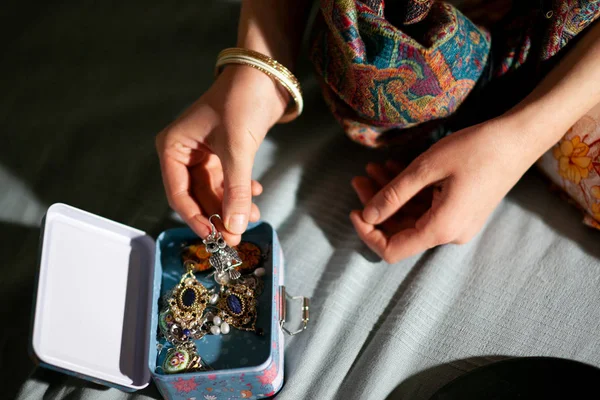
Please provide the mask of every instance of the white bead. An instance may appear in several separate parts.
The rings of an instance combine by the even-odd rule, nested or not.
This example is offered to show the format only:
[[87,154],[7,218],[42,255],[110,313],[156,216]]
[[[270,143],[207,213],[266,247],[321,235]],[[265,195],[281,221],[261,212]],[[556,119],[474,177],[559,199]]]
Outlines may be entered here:
[[228,274],[224,273],[222,274],[215,274],[215,278],[216,282],[222,285],[227,285],[229,282],[229,278]]
[[211,326],[210,330],[213,335],[218,335],[222,332],[219,326],[215,325],[212,326]]
[[266,269],[261,267],[254,270],[254,275],[258,277],[261,277],[265,275],[266,273]]
[[221,333],[224,334],[228,334],[230,331],[230,327],[228,323],[226,322],[222,322],[220,326]]
[[212,320],[213,324],[216,325],[220,325],[222,321],[220,317],[218,316],[214,316]]
[[217,294],[213,294],[210,299],[209,301],[211,305],[212,303],[213,305],[217,303],[219,299],[219,295]]

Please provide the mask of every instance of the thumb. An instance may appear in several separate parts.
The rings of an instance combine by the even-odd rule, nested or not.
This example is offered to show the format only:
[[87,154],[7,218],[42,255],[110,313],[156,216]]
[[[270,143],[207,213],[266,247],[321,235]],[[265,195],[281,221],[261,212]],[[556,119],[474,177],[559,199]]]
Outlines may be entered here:
[[236,155],[227,155],[221,160],[223,168],[224,178],[223,217],[225,227],[231,234],[243,234],[247,227],[252,204],[251,177],[253,162],[253,156],[248,154],[241,153]]

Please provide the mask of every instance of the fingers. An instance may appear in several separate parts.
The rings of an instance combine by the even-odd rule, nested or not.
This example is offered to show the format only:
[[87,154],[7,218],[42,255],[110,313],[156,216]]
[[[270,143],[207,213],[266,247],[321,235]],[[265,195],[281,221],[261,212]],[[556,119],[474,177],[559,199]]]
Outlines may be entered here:
[[246,154],[229,154],[221,158],[223,167],[224,179],[223,215],[225,227],[230,233],[240,235],[246,230],[250,216],[252,205],[252,183],[251,176],[253,161],[253,156]]
[[425,158],[421,157],[412,162],[408,168],[403,171],[372,198],[365,207],[362,214],[362,219],[369,224],[376,225],[381,223],[387,219],[392,215],[409,200],[425,187],[437,180],[442,178],[441,172],[429,166]]
[[251,186],[252,196],[259,196],[261,195],[263,191],[263,187],[258,181],[254,180],[251,181]]
[[[241,234],[233,234],[228,231],[224,226],[221,220],[217,219],[213,219],[217,228],[222,234],[224,238],[228,245],[232,246],[236,246],[240,243],[242,238]],[[253,203],[251,207],[249,218],[249,222],[257,222],[260,218],[260,213],[259,209],[257,205]],[[215,211],[209,214],[211,215],[219,212],[217,208]]]
[[373,163],[369,163],[366,167],[367,174],[371,179],[366,177],[358,176],[354,178],[351,183],[363,205],[366,205],[382,187],[387,185],[392,179],[395,174],[400,173],[389,167],[386,162],[386,168],[379,164]]
[[468,207],[460,190],[450,185],[450,180],[446,178],[443,182],[442,196],[436,204],[432,204],[428,210],[412,224],[393,231],[392,235],[388,235],[377,227],[365,221],[360,212],[353,212],[350,217],[359,236],[365,243],[370,248],[388,263],[394,263],[400,260],[422,252],[436,246],[449,243],[462,243],[466,242],[463,225],[469,225],[464,216],[468,214]]
[[215,140],[209,141],[207,135],[215,132],[214,127],[218,119],[210,109],[197,102],[176,121],[157,136],[156,145],[160,160],[164,184],[170,205],[199,236],[206,237],[210,231],[210,225],[207,217],[215,213],[222,214],[225,228],[221,230],[228,243],[234,245],[240,241],[240,236],[246,229],[249,221],[257,221],[260,217],[260,212],[257,206],[252,203],[252,197],[262,194],[263,187],[257,182],[250,179],[255,149],[253,145],[249,147],[244,142],[236,143],[230,136],[221,134],[211,136],[223,139],[215,145]]
[[403,171],[406,167],[406,166],[399,162],[394,160],[387,160],[385,164],[386,168],[388,168],[393,174],[397,175]]
[[361,212],[357,210],[353,210],[350,214],[350,218],[357,233],[363,242],[377,254],[382,257],[381,249],[387,248],[387,243],[388,239],[384,233],[373,225],[366,222],[362,217]]
[[210,231],[209,224],[207,218],[203,215],[199,206],[191,196],[189,189],[189,172],[186,166],[171,158],[167,157],[161,157],[163,180],[167,197],[169,204],[182,218],[196,234],[202,237],[206,237]]
[[257,205],[253,203],[252,202],[251,210],[249,218],[250,222],[257,222],[259,219],[260,221],[260,211]]
[[389,263],[394,263],[400,260],[425,251],[433,246],[428,229],[407,228],[402,230],[390,237],[387,237],[384,232],[364,220],[360,212],[355,210],[351,213],[350,218],[358,235],[367,246],[384,260]]
[[378,188],[376,188],[372,181],[368,178],[359,176],[352,179],[351,183],[360,200],[363,205],[367,203],[377,192]]
[[386,186],[393,178],[391,171],[379,164],[373,163],[369,163],[366,167],[367,174],[376,182],[382,187]]

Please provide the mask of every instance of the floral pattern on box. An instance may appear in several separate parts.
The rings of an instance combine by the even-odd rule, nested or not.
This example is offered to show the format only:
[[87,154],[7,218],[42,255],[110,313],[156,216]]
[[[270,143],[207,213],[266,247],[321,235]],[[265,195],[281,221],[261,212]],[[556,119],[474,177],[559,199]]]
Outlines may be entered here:
[[160,390],[168,385],[168,391],[161,390],[163,397],[169,400],[209,400],[258,399],[274,395],[279,389],[283,382],[282,372],[280,363],[282,358],[279,352],[279,344],[274,340],[272,346],[273,350],[271,362],[264,370],[254,373],[231,374],[223,372],[187,378],[173,378],[167,375],[155,376],[157,380],[162,382],[158,385]]

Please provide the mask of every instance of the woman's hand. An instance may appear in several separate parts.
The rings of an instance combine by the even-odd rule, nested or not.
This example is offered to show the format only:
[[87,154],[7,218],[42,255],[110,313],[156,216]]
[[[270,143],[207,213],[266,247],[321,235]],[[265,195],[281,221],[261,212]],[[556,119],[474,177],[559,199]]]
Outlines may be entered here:
[[[479,231],[492,211],[523,174],[542,154],[558,141],[571,126],[600,101],[600,86],[589,83],[600,81],[600,24],[595,24],[590,29],[527,97],[502,117],[463,130],[446,137],[420,156],[400,173],[397,165],[389,164],[387,168],[372,165],[367,168],[371,178],[357,177],[352,183],[365,206],[364,212],[352,211],[351,219],[359,235],[365,243],[385,260],[391,263],[441,244],[467,242]],[[410,200],[420,193],[421,199]]]
[[166,193],[170,205],[199,236],[206,237],[210,231],[208,217],[215,213],[221,213],[226,230],[223,234],[230,245],[237,245],[249,221],[256,221],[261,216],[258,207],[252,203],[252,197],[262,193],[262,185],[250,179],[255,155],[267,132],[282,115],[288,99],[284,89],[279,87],[265,74],[249,67],[232,65],[227,67],[207,92],[158,135],[156,141]]
[[365,207],[363,211],[352,211],[351,219],[359,236],[371,249],[390,264],[438,245],[449,243],[464,243],[470,240],[480,229],[501,200],[527,170],[544,151],[543,146],[524,142],[524,126],[499,118],[455,133],[441,140],[403,169],[396,162],[389,162],[384,166],[373,164],[367,166],[368,177],[355,177],[352,184]]

